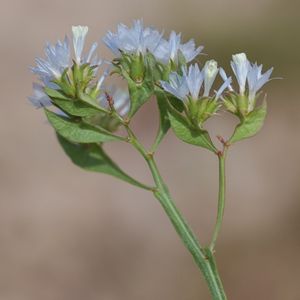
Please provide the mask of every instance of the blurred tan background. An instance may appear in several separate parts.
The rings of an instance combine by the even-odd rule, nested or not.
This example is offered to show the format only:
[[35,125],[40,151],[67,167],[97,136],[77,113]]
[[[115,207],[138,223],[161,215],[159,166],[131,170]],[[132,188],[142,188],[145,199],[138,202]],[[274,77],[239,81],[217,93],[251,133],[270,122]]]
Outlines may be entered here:
[[[41,53],[46,40],[53,42],[69,33],[71,24],[87,24],[90,28],[89,42],[100,38],[108,29],[115,29],[117,22],[130,23],[132,19],[142,17],[147,25],[153,25],[168,32],[172,29],[182,32],[185,39],[195,37],[198,44],[205,45],[205,52],[229,69],[229,60],[232,53],[246,51],[251,60],[264,63],[266,67],[276,67],[273,75],[285,78],[268,84],[265,90],[268,94],[269,114],[263,131],[255,138],[236,144],[229,153],[227,203],[224,223],[217,249],[219,267],[230,300],[300,300],[300,294],[300,149],[299,48],[300,2],[295,0],[207,0],[154,0],[150,1],[126,0],[45,1],[31,0],[0,0],[0,53],[1,61],[0,86],[0,300],[136,300],[140,299],[189,300],[210,299],[205,283],[188,253],[182,245],[159,205],[150,194],[104,175],[85,172],[72,165],[60,148],[42,112],[34,109],[27,100],[34,78],[28,68]],[[162,172],[178,204],[204,244],[208,242],[214,222],[217,192],[217,162],[215,157],[206,151],[178,142],[170,131],[157,155]],[[111,144],[107,148],[120,164],[132,174],[150,183],[150,176],[142,160],[128,147]],[[140,111],[135,122],[136,129],[147,145],[151,144],[156,128],[155,104],[149,103]],[[230,134],[235,121],[226,114],[222,119],[218,117],[207,125],[214,134]],[[108,53],[101,45],[100,53],[107,57]]]

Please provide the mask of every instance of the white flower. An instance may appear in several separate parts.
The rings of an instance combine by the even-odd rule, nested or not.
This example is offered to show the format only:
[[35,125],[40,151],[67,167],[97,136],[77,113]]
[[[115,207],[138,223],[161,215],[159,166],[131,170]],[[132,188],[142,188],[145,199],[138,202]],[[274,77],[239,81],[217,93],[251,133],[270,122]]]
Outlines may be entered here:
[[204,81],[204,92],[203,96],[206,97],[209,95],[211,88],[219,71],[217,62],[214,60],[210,60],[206,62],[204,68],[203,67]]
[[75,55],[75,60],[77,64],[80,64],[81,62],[81,57],[84,46],[86,36],[88,32],[88,27],[86,26],[72,26],[73,39],[73,43]]
[[158,46],[153,53],[156,58],[160,61],[165,64],[169,63],[170,60],[177,63],[178,60],[179,50],[184,57],[187,63],[191,61],[198,55],[199,55],[204,47],[202,45],[196,49],[194,40],[191,40],[184,44],[181,44],[181,33],[177,34],[176,32],[172,31],[168,41],[164,39],[161,40]]
[[135,54],[144,54],[148,51],[153,52],[159,44],[162,34],[156,30],[150,27],[144,27],[142,20],[135,20],[131,28],[123,24],[119,24],[117,28],[117,32],[113,33],[109,31],[103,39],[104,43],[110,48],[113,53],[120,56],[120,50],[126,53]]
[[43,85],[37,83],[33,83],[33,96],[28,97],[28,98],[35,107],[38,108],[49,106],[52,104],[50,98],[45,94],[44,90],[44,86],[41,86]]
[[[209,97],[209,93],[217,75],[219,70],[217,64],[214,60],[209,60],[205,65],[202,71],[200,71],[198,64],[191,65],[188,70],[185,68],[182,69],[183,74],[182,76],[176,73],[171,73],[170,75],[169,82],[163,81],[160,82],[164,90],[172,94],[179,99],[186,101],[190,96],[193,100],[197,100],[202,97]],[[231,81],[231,77],[226,79],[220,88],[215,93],[214,98],[217,99],[220,97],[224,90],[230,86]],[[204,91],[202,95],[199,95],[203,84],[204,81]]]
[[245,90],[246,81],[249,70],[250,63],[249,62],[245,53],[241,53],[233,55],[232,54],[232,58],[231,65],[232,69],[235,75],[239,85],[240,93],[242,95],[244,94]]
[[[262,73],[262,69],[263,65],[259,65],[259,67],[256,62],[255,64],[250,64],[247,80],[249,92],[249,96],[250,104],[254,102],[256,94],[262,87],[265,84],[270,80],[270,77],[273,70],[273,68],[271,68],[263,74]],[[251,111],[254,107],[250,107]]]

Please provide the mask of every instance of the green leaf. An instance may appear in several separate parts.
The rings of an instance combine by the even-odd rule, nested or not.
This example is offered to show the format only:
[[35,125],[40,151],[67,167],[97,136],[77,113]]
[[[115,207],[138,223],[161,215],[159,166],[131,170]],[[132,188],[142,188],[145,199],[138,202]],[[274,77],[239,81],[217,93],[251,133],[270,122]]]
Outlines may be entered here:
[[177,111],[182,112],[184,111],[184,108],[185,106],[183,101],[177,98],[170,94],[169,93],[167,97],[169,101],[169,102]]
[[151,83],[146,81],[145,81],[141,84],[137,84],[133,81],[130,79],[128,79],[128,86],[130,97],[131,104],[130,111],[128,116],[131,117],[135,114],[142,105],[152,96],[153,92],[153,87]]
[[183,141],[187,143],[205,148],[213,152],[217,152],[217,150],[213,144],[207,131],[196,128],[191,125],[186,119],[186,118],[174,109],[169,106],[168,115],[169,113],[169,119],[171,123],[171,126],[176,136]]
[[93,98],[87,94],[80,92],[79,93],[79,100],[80,100],[89,105],[95,109],[96,109],[103,112],[107,112],[107,110],[106,110],[98,104],[97,100]]
[[233,143],[250,137],[253,136],[259,132],[262,127],[263,126],[267,111],[267,107],[266,102],[264,102],[261,107],[258,108],[249,113],[237,126],[232,136],[229,141],[229,143]]
[[146,189],[151,189],[151,188],[137,181],[125,173],[104,151],[101,146],[94,144],[75,144],[70,142],[66,139],[58,134],[57,133],[57,137],[61,146],[74,164],[88,171],[98,172],[108,174],[118,178],[133,185]]
[[52,99],[52,100],[56,106],[57,106],[66,113],[72,116],[85,117],[89,117],[97,114],[100,112],[99,110],[94,108],[89,105],[82,102],[78,100],[74,101],[75,100],[70,100]]
[[52,98],[56,99],[67,100],[71,101],[71,99],[65,95],[62,91],[57,91],[59,90],[52,89],[48,87],[45,87],[44,89],[46,94],[52,99]]
[[156,94],[158,109],[159,109],[160,121],[159,128],[157,134],[152,150],[155,151],[157,147],[160,143],[168,131],[171,125],[168,116],[168,101],[164,92],[158,91],[157,90]]
[[58,115],[46,109],[45,110],[46,115],[49,121],[56,131],[60,135],[72,142],[79,143],[98,143],[103,142],[120,140],[124,140],[124,138],[114,135],[104,129],[98,127],[96,128],[90,125],[79,122],[74,121]]

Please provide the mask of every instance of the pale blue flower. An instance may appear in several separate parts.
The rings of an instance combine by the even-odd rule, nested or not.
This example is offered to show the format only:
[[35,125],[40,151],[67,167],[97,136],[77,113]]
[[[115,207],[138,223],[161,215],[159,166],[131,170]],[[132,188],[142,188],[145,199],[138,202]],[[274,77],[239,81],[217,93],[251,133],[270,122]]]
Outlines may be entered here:
[[183,67],[183,72],[186,83],[188,87],[188,90],[193,99],[197,99],[199,96],[200,90],[204,80],[203,72],[200,71],[198,64],[194,64],[189,67],[188,72],[185,67],[184,69]]
[[[45,48],[45,52],[46,58],[36,58],[36,62],[37,66],[31,68],[32,72],[38,75],[40,79],[45,85],[53,88],[53,79],[59,79],[66,68],[71,67],[71,52],[68,38],[66,37],[63,42],[59,41],[54,45],[47,43]],[[82,58],[82,54],[84,46],[85,38],[88,31],[88,27],[84,26],[72,26],[73,38],[73,44],[75,56],[75,60],[77,64],[86,63],[91,63],[92,65],[96,65],[101,64],[101,60],[98,60],[97,56],[94,55],[95,51],[97,48],[98,44],[94,43],[86,56]]]
[[[96,42],[94,42],[91,47],[87,55],[83,57],[82,61],[84,62],[82,63],[91,63],[89,64],[94,65],[98,64],[97,57],[98,56],[94,56],[94,54],[98,46],[98,43]],[[102,60],[99,61],[102,62]]]
[[40,58],[36,58],[36,62],[37,66],[31,68],[32,72],[38,75],[43,82],[47,82],[55,78],[60,78],[61,75],[65,68],[69,67],[70,61],[70,48],[67,36],[63,42],[59,41],[54,45],[47,43],[45,50],[46,59]]
[[97,82],[96,89],[96,90],[100,90],[102,87],[105,79],[106,79],[110,72],[110,68],[107,68],[99,78]]
[[[232,77],[228,77],[225,71],[221,66],[219,72],[219,73],[222,78],[224,82],[224,83],[228,81],[229,79],[230,78],[230,82],[232,82],[231,78]],[[228,84],[227,89],[228,87],[229,91],[233,92],[233,89],[231,84]]]
[[153,52],[159,44],[162,37],[162,34],[158,32],[158,31],[151,27],[144,27],[142,20],[137,20],[133,22],[133,27],[128,27],[122,23],[118,25],[116,33],[108,32],[103,39],[103,41],[112,52],[117,55],[121,55],[120,51],[127,53],[134,54],[146,54],[147,51]]
[[158,60],[165,64],[169,63],[170,60],[177,63],[178,59],[179,51],[183,55],[187,63],[193,60],[196,56],[200,54],[204,47],[202,45],[196,49],[194,40],[191,40],[186,43],[181,44],[181,33],[177,34],[176,32],[172,31],[168,41],[164,39],[161,40],[158,46],[154,51],[153,54],[156,58]]
[[254,100],[257,92],[261,89],[263,85],[267,83],[270,79],[271,74],[273,70],[273,68],[271,68],[263,74],[262,73],[263,64],[258,66],[256,62],[255,64],[250,64],[249,71],[247,76],[247,80],[249,92],[249,99],[252,104]]
[[169,77],[169,82],[164,81],[160,81],[162,88],[179,99],[183,100],[184,102],[189,94],[189,89],[186,78],[186,75],[182,76],[174,72],[172,72]]
[[[42,91],[46,87],[54,89],[58,89],[58,85],[53,82],[55,79],[59,79],[64,71],[72,66],[71,51],[68,38],[66,37],[63,42],[59,41],[54,45],[47,43],[45,50],[45,58],[36,58],[36,66],[31,68],[32,72],[38,75],[42,84],[34,84],[34,95],[29,98],[33,105],[37,107],[47,106],[51,104],[50,98]],[[99,68],[103,61],[97,57],[96,50],[98,46],[98,43],[93,43],[90,49],[86,55],[83,55],[83,52],[86,35],[88,31],[88,27],[84,26],[72,26],[74,54],[76,63],[80,65],[87,63],[95,66],[94,71],[95,77]],[[107,74],[100,77],[98,83],[99,89],[102,84],[104,79],[107,75]]]
[[[174,72],[170,74],[169,82],[164,81],[160,81],[162,88],[166,91],[172,94],[179,99],[185,101],[190,98],[197,100],[202,97],[208,97],[212,86],[219,71],[216,60],[209,60],[205,65],[202,71],[199,68],[198,64],[191,65],[188,69],[182,68],[183,75],[182,76]],[[231,76],[224,81],[224,82],[220,88],[215,92],[214,98],[217,99],[220,97],[224,90],[230,86],[231,82]],[[200,92],[204,82],[203,94],[200,93]]]
[[[81,58],[84,46],[86,36],[88,32],[88,27],[86,26],[72,26],[73,39],[73,43],[75,55],[75,60],[77,64],[80,64],[81,62]],[[94,48],[96,47],[92,47],[92,49]]]
[[239,90],[241,95],[243,95],[245,91],[245,89],[246,81],[249,70],[250,64],[245,53],[241,53],[233,55],[232,56],[231,66],[239,85]]
[[28,98],[33,105],[37,108],[39,108],[49,106],[52,104],[51,101],[51,99],[45,94],[44,90],[44,86],[41,86],[43,85],[37,83],[33,83],[33,96],[28,97]]
[[[256,94],[262,87],[265,84],[269,81],[273,68],[270,68],[269,70],[262,74],[263,65],[259,65],[256,63],[251,63],[247,58],[246,53],[240,53],[232,56],[233,60],[231,63],[231,66],[236,77],[239,85],[239,94],[244,95],[247,86],[247,95],[249,100],[248,107],[248,112],[252,111],[254,107],[255,103]],[[223,69],[220,74],[224,80],[227,76]],[[233,91],[232,87],[229,86],[230,91]]]
[[[219,73],[224,81],[221,87],[216,91],[216,96],[215,94],[216,99],[220,98],[225,90],[228,89],[231,91],[233,90],[231,85],[232,81],[232,78],[230,77],[228,77],[227,78],[226,73],[225,74],[226,77],[224,77],[222,76],[223,75],[224,75],[222,71],[220,71],[224,69],[221,68],[220,69]],[[222,72],[222,75],[221,75],[221,74]]]

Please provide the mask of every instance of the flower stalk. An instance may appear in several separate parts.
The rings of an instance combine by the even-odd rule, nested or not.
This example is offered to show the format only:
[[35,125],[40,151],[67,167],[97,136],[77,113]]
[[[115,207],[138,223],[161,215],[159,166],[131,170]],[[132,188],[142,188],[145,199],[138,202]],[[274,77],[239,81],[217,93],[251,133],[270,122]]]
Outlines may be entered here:
[[[219,173],[219,187],[218,198],[217,217],[216,222],[213,233],[211,242],[209,246],[209,248],[213,253],[215,248],[216,242],[220,232],[223,220],[225,205],[226,180],[225,173],[225,162],[227,154],[228,146],[225,141],[224,143],[224,147],[223,151],[222,151],[217,154],[218,155]],[[223,141],[222,137],[221,140]]]
[[131,129],[127,126],[126,128],[129,135],[128,141],[142,154],[148,165],[155,183],[156,187],[152,190],[154,195],[157,199],[163,208],[177,233],[185,246],[191,254],[198,267],[206,280],[213,300],[227,300],[226,295],[217,269],[213,252],[208,248],[201,247],[200,243],[190,227],[185,220],[181,213],[176,206],[168,190],[167,186],[162,178],[155,162],[153,154],[148,152],[138,140]]

